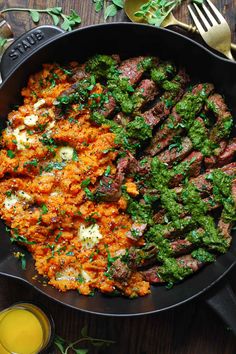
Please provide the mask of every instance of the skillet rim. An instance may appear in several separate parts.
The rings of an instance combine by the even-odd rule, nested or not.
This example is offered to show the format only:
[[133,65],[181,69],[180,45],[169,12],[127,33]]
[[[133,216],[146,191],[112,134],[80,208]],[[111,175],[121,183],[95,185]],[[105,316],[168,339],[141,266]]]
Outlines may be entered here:
[[[102,27],[112,27],[125,25],[126,26],[136,27],[151,28],[157,31],[167,32],[171,35],[179,37],[185,40],[190,42],[205,51],[211,56],[230,65],[236,65],[236,60],[235,62],[227,58],[220,54],[215,53],[202,44],[198,42],[193,39],[188,37],[183,34],[167,28],[157,27],[147,24],[128,22],[124,21],[124,22],[119,21],[119,22],[108,23],[94,24],[86,26],[73,30],[69,32],[66,32],[53,36],[47,40],[41,45],[32,50],[29,54],[23,57],[8,73],[4,78],[4,70],[2,73],[1,66],[1,62],[0,63],[0,71],[2,75],[3,79],[0,85],[0,90],[5,83],[11,75],[13,75],[15,71],[29,59],[29,58],[40,50],[45,48],[48,45],[66,36],[70,37],[72,35],[77,32],[85,31],[89,29],[94,29]],[[51,28],[59,28],[52,25],[43,25],[35,27],[36,30],[42,28],[42,29],[46,27]],[[6,50],[3,55],[1,60],[2,62],[5,57],[13,44],[14,46],[14,41]],[[26,32],[21,36],[23,37],[29,32]]]

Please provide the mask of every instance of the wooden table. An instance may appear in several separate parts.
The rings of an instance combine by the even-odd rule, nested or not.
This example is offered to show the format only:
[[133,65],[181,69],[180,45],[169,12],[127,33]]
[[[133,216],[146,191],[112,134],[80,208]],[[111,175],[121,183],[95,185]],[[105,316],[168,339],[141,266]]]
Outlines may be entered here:
[[[82,328],[87,325],[89,330],[89,334],[96,337],[116,340],[116,344],[105,350],[92,349],[89,353],[112,354],[236,354],[236,339],[217,315],[211,311],[202,300],[195,301],[168,312],[150,316],[127,318],[114,318],[95,316],[75,311],[53,302],[46,297],[41,295],[21,282],[2,277],[0,277],[0,309],[8,306],[17,301],[40,301],[53,316],[56,326],[56,332],[65,339],[70,341],[78,338]],[[82,26],[97,23],[104,22],[102,14],[96,14],[92,4],[92,0],[56,0],[34,0],[10,0],[1,2],[0,9],[13,6],[42,8],[47,7],[62,6],[66,14],[71,8],[76,9],[82,17]],[[30,29],[34,26],[28,14],[15,12],[6,15],[7,20],[11,23],[15,37]],[[236,0],[215,0],[214,2],[225,16],[229,23],[233,34],[233,41],[236,42],[236,20],[235,16],[236,6]],[[185,4],[175,13],[179,19],[186,22],[191,22]],[[122,10],[117,16],[108,21],[129,21]],[[233,286],[236,273],[236,269],[230,273],[229,280]],[[39,24],[50,23],[49,18],[45,14]],[[198,40],[198,37],[193,37]]]

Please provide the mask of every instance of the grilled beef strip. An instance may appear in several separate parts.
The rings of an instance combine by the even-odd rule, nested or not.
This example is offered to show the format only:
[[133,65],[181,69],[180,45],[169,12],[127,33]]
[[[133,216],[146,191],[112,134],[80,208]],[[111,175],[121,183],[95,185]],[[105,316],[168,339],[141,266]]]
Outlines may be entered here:
[[137,87],[133,95],[132,94],[132,99],[134,103],[135,107],[135,112],[137,112],[146,104],[151,101],[159,94],[159,90],[157,86],[153,80],[147,79],[143,79]]
[[121,187],[124,179],[124,175],[122,174],[118,174],[115,176],[103,176],[101,180],[100,179],[100,184],[95,193],[96,197],[100,200],[112,202],[113,201],[118,201],[121,196]]
[[[144,105],[155,97],[159,92],[155,82],[149,79],[143,79],[140,83],[131,97],[134,107],[135,113]],[[118,68],[120,74],[120,78],[124,78],[128,79],[131,85],[135,84],[140,80],[142,76],[145,71],[141,64],[144,58],[142,57],[136,57],[138,58],[133,58],[125,60],[121,64]],[[110,116],[115,110],[117,104],[115,98],[111,95],[109,95],[108,100],[98,112],[104,116],[105,118]],[[135,72],[132,72],[131,68],[135,67]]]
[[194,151],[188,155],[182,162],[182,164],[186,164],[186,168],[184,168],[183,172],[178,173],[178,170],[172,178],[169,183],[169,186],[172,188],[177,187],[186,177],[195,177],[199,175],[200,174],[203,158],[203,156],[201,152],[197,151]]
[[[190,180],[191,184],[192,182],[198,190],[202,195],[209,194],[207,195],[211,194],[212,190],[212,184],[207,178],[210,172],[214,170],[207,170],[206,173],[202,174],[195,178],[191,178]],[[220,170],[227,174],[231,176],[236,175],[236,163],[234,162],[220,168]],[[176,193],[178,194],[182,192],[183,186],[178,186],[180,187],[175,188]]]
[[147,224],[143,223],[142,224],[140,223],[134,222],[131,227],[130,231],[127,232],[126,236],[130,239],[134,241],[138,241],[143,235],[147,227]]
[[131,247],[128,252],[128,263],[130,268],[134,269],[146,267],[152,265],[156,263],[156,258],[158,251],[158,250],[157,246],[151,243],[145,245],[145,246],[141,248]]
[[231,230],[233,225],[232,223],[228,223],[223,220],[223,218],[220,218],[220,219],[218,223],[218,228],[223,237],[227,240],[228,247],[231,243],[232,238],[231,234]]
[[141,273],[145,280],[151,283],[151,284],[164,283],[164,281],[160,278],[158,274],[159,266],[154,266],[149,269],[141,272]]
[[[189,268],[191,269],[194,274],[196,272],[203,267],[205,263],[201,262],[194,258],[190,255],[185,255],[175,259],[180,267]],[[160,271],[160,266],[155,266],[145,271],[141,272],[145,280],[148,281],[152,284],[162,283],[166,282],[158,275],[159,269]]]
[[[224,152],[228,144],[229,143],[225,140],[221,140],[219,143],[219,146],[214,150],[214,154],[210,156],[205,157],[204,160],[204,164],[206,168],[207,169],[214,168],[212,167],[217,167],[219,155],[220,157]],[[230,160],[229,162],[231,162]]]
[[[208,211],[210,212],[215,210],[222,206],[218,203],[213,200],[211,196],[203,199],[202,200],[207,206]],[[165,216],[167,213],[165,209],[160,209],[154,214],[153,219],[156,225],[157,224],[163,224],[165,221]],[[183,210],[183,211],[179,216],[180,219],[189,215],[189,213],[187,210]]]
[[100,200],[107,201],[118,201],[121,195],[121,187],[125,177],[125,173],[129,171],[132,171],[132,165],[136,165],[136,160],[133,156],[132,154],[128,153],[127,154],[124,158],[119,159],[117,163],[117,171],[115,176],[110,175],[108,176],[103,176],[100,181],[99,186],[96,190],[95,194]]
[[119,258],[112,263],[112,264],[109,270],[109,275],[115,280],[119,282],[127,282],[127,281],[130,277],[132,273],[132,272],[128,265]]
[[[157,154],[170,144],[173,137],[182,133],[183,133],[184,129],[182,126],[183,122],[182,106],[184,106],[186,101],[191,100],[191,99],[197,101],[198,98],[204,90],[204,97],[210,94],[214,88],[212,84],[198,84],[193,87],[192,91],[184,94],[182,98],[175,106],[172,110],[162,128],[158,130],[154,136],[149,146],[145,151],[152,156],[154,156]],[[204,103],[203,99],[198,103],[191,107],[191,115],[197,115],[202,108]],[[187,114],[187,112],[184,113]]]
[[[170,180],[168,186],[171,188],[176,188],[178,192],[178,187],[181,183],[186,177],[194,177],[199,175],[201,170],[202,163],[203,157],[202,152],[194,151],[188,155],[181,163],[174,168],[174,173]],[[148,157],[146,163],[141,165],[140,162],[136,171],[139,175],[144,176],[148,176],[151,171],[151,157]],[[139,190],[141,194],[148,194],[154,196],[158,194],[157,190],[149,188],[143,186],[142,181],[140,183]],[[183,187],[179,187],[181,191]]]
[[189,78],[186,73],[183,69],[180,69],[177,75],[176,76],[170,83],[175,84],[179,83],[179,89],[173,92],[173,91],[168,90],[168,86],[167,89],[160,98],[159,102],[153,107],[147,111],[142,114],[143,118],[144,118],[146,123],[152,127],[156,126],[158,124],[166,118],[170,113],[171,109],[180,99],[184,93],[186,87],[188,82],[189,82]]
[[[123,61],[122,62],[119,67],[118,69],[120,73],[120,77],[122,78],[126,78],[128,79],[130,84],[133,85],[139,81],[145,71],[145,69],[142,65],[142,63],[145,58],[146,57],[140,56],[138,57],[130,58]],[[159,59],[155,58],[156,61]]]
[[[98,109],[98,111],[97,112],[102,115],[106,118],[108,117],[115,111],[116,107],[116,102],[113,96],[109,95],[108,98],[108,100],[103,104],[102,108]],[[104,91],[104,93],[105,95],[107,91]]]
[[189,240],[185,239],[178,239],[180,240],[175,240],[171,242],[170,243],[171,250],[174,257],[190,252],[194,247],[194,246]]
[[232,182],[232,196],[235,204],[236,206],[236,180],[235,178]]
[[203,267],[204,263],[199,261],[191,256],[192,255],[185,255],[176,259],[178,263],[181,267],[187,267],[191,268],[192,271],[195,272],[197,271]]
[[[179,143],[179,146],[171,148],[171,144],[168,149],[166,149],[161,153],[158,156],[157,154],[158,159],[164,163],[168,164],[169,167],[171,167],[175,161],[176,162],[183,160],[191,151],[192,149],[192,144],[191,140],[187,137],[183,137]],[[177,144],[172,144],[175,145]]]
[[236,138],[232,138],[228,143],[224,140],[223,139],[220,143],[220,148],[218,149],[218,153],[214,156],[208,157],[210,158],[205,158],[204,162],[206,167],[208,168],[217,167],[221,167],[232,162],[234,158],[236,155]]
[[228,109],[228,108],[223,98],[220,94],[215,93],[208,98],[207,101],[206,106],[207,104],[208,109],[213,110],[212,111],[216,117],[216,122],[210,132],[209,136],[210,140],[215,141],[213,142],[218,142],[223,138],[227,138],[231,130],[232,124],[232,116]]
[[[86,72],[86,64],[82,64],[73,68],[72,71],[73,74],[71,78],[71,81],[75,83],[80,81],[88,77],[89,75],[90,74]],[[73,92],[73,90],[69,92]],[[65,90],[64,92],[66,92]]]
[[164,238],[170,239],[174,239],[180,235],[189,231],[196,226],[196,222],[189,216],[184,217],[186,218],[181,219],[181,224],[178,225],[178,226],[173,222],[169,222],[168,224],[164,225],[163,226],[161,233]]

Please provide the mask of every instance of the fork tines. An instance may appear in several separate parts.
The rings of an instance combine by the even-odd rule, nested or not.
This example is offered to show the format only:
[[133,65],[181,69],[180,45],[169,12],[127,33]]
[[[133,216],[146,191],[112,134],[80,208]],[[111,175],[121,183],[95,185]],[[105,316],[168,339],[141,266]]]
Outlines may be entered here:
[[[205,5],[204,2],[201,6],[202,10],[194,3],[194,6],[197,13],[204,24],[204,25],[207,31],[208,30],[214,25],[216,25],[220,23],[220,21],[225,21],[224,17],[223,17],[219,11],[215,6],[210,0],[206,0],[206,1],[211,9],[215,16],[215,18],[213,15]],[[188,8],[193,19],[200,33],[200,27],[202,32],[206,30],[203,28],[201,23],[196,15],[192,9],[190,5],[188,5]],[[207,21],[206,17],[207,17],[209,21]],[[203,12],[204,10],[205,14]]]

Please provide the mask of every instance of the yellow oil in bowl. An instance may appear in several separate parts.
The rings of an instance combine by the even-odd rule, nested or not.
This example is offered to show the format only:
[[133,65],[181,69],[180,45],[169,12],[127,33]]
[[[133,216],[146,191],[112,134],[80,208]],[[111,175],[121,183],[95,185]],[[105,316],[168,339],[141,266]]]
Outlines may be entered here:
[[49,342],[51,335],[51,325],[49,319],[41,309],[32,304],[23,303],[21,304],[17,304],[5,310],[0,313],[0,354],[36,354],[46,347]]

